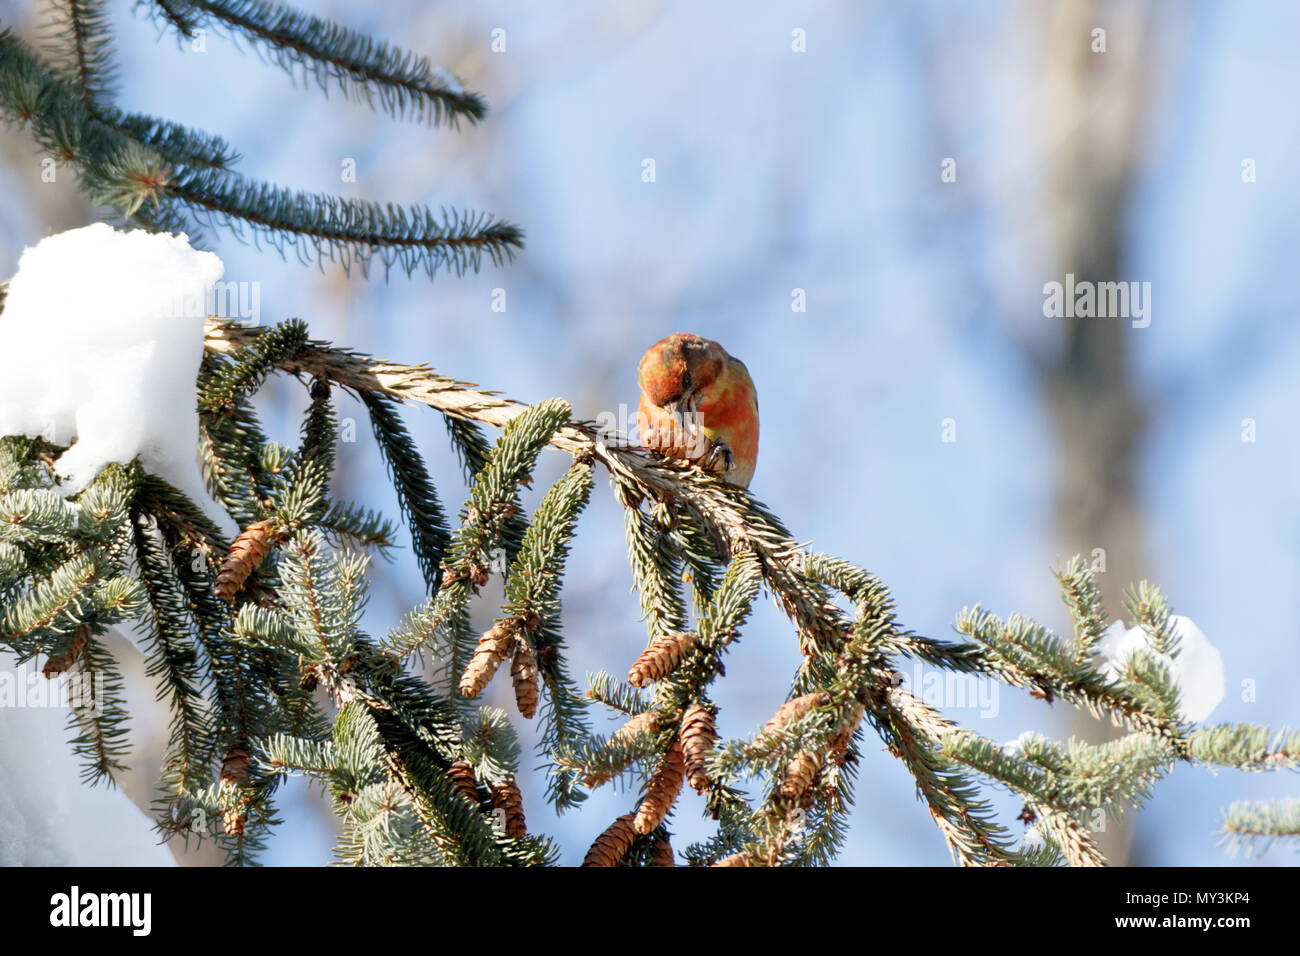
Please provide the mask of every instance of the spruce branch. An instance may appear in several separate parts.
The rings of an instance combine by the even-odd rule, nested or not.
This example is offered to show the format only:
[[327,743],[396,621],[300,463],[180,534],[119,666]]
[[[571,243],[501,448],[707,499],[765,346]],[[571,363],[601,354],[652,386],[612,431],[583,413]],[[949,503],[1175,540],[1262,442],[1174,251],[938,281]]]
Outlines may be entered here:
[[47,27],[47,49],[65,80],[77,88],[83,105],[93,114],[110,105],[116,81],[111,39],[105,5],[101,0],[54,0],[50,5],[51,15]]
[[249,39],[277,65],[294,77],[301,75],[313,81],[327,95],[332,85],[350,99],[381,108],[395,118],[456,126],[462,118],[474,125],[486,115],[486,105],[480,95],[462,90],[448,72],[436,70],[427,58],[403,51],[326,20],[279,5],[253,0],[172,0],[157,7],[183,33],[190,34],[198,24],[213,24],[228,33]]
[[442,585],[443,561],[450,542],[450,533],[443,508],[418,449],[397,413],[396,403],[384,396],[366,392],[361,397],[369,413],[374,433],[398,496],[399,507],[410,528],[413,549],[430,594],[435,596]]
[[1293,731],[1283,728],[1275,732],[1265,726],[1246,724],[1223,724],[1195,729],[1188,737],[1187,748],[1189,759],[1207,764],[1254,772],[1287,769],[1300,769],[1300,731]]
[[[446,208],[405,207],[295,191],[241,176],[230,169],[235,153],[218,138],[162,121],[129,116],[98,102],[99,92],[89,78],[95,76],[95,47],[87,40],[86,55],[74,55],[74,62],[86,62],[88,87],[44,63],[10,30],[0,30],[0,114],[25,126],[39,145],[58,161],[75,166],[88,198],[149,229],[195,234],[203,226],[226,228],[239,237],[247,233],[282,252],[292,247],[302,261],[335,261],[348,270],[355,263],[366,275],[377,260],[386,271],[397,265],[409,274],[420,268],[431,277],[444,268],[461,275],[488,260],[497,266],[510,260],[523,243],[522,229],[489,215]],[[93,17],[75,19],[79,25],[93,24]]]
[[[524,243],[524,232],[517,226],[485,213],[377,203],[324,194],[299,192],[218,169],[206,168],[182,171],[159,186],[164,199],[174,203],[177,211],[203,226],[225,228],[242,239],[247,233],[283,253],[291,248],[302,262],[334,262],[349,274],[354,265],[367,277],[377,261],[387,276],[394,266],[409,275],[420,269],[431,278],[444,268],[459,276],[479,270],[485,258],[497,268],[511,260]],[[147,174],[135,173],[136,182]]]
[[1221,827],[1221,844],[1226,845],[1228,854],[1234,855],[1243,852],[1248,856],[1263,854],[1279,841],[1294,843],[1300,836],[1300,799],[1287,799],[1275,802],[1236,802],[1224,811]]

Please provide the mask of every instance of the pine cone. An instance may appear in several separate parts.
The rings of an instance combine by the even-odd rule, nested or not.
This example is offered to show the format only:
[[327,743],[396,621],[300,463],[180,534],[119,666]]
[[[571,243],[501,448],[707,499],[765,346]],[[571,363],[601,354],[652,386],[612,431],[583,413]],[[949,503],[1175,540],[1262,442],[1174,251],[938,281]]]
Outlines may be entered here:
[[610,744],[627,744],[640,734],[647,732],[652,732],[658,729],[660,716],[657,711],[651,710],[632,717],[615,731],[610,738]]
[[511,674],[516,702],[520,715],[526,719],[532,719],[537,709],[539,690],[537,657],[529,641],[521,635],[517,639],[511,670]]
[[270,548],[271,542],[270,531],[275,522],[272,518],[253,523],[236,538],[220,566],[215,588],[216,597],[225,602],[232,602],[254,570],[260,565]]
[[219,781],[222,786],[237,787],[247,785],[248,779],[249,753],[244,747],[234,747],[223,758]]
[[693,632],[680,632],[661,637],[652,643],[637,659],[629,670],[628,680],[634,687],[643,687],[648,683],[660,680],[672,673],[696,643],[697,635]]
[[87,631],[86,627],[80,627],[74,634],[68,646],[62,653],[50,656],[42,669],[42,674],[47,680],[66,671],[82,654],[88,645]]
[[648,834],[663,822],[678,796],[681,790],[685,768],[680,740],[674,740],[649,782],[644,796],[633,821],[633,826],[637,833]]
[[825,706],[831,702],[833,696],[828,692],[823,691],[806,694],[789,701],[782,706],[765,725],[764,734],[772,734],[779,733],[788,724],[816,707]]
[[471,765],[464,761],[457,761],[449,766],[446,773],[457,789],[461,793],[476,807],[479,802],[479,796],[477,788],[477,782]]
[[864,705],[860,702],[855,702],[848,718],[841,726],[838,735],[831,741],[829,751],[832,757],[838,763],[842,763],[853,736],[864,715]]
[[790,761],[787,767],[785,776],[780,785],[780,792],[785,798],[797,802],[807,793],[815,781],[822,763],[820,754],[801,749]]
[[634,814],[627,814],[618,818],[603,832],[594,841],[584,858],[583,867],[612,867],[617,865],[626,854],[636,836],[636,832],[633,827]]
[[[642,714],[638,714],[610,735],[610,744],[616,747],[620,744],[630,744],[638,736],[659,730],[659,710],[647,710]],[[586,775],[584,781],[588,787],[598,787],[602,784],[610,782],[611,775],[602,770]]]
[[247,816],[242,807],[238,809],[233,808],[227,809],[222,813],[222,821],[224,832],[233,836],[239,835],[244,832]]
[[491,800],[494,807],[504,811],[505,819],[505,831],[511,839],[520,839],[527,835],[522,799],[518,786],[513,777],[509,777],[503,783],[490,785]]
[[718,860],[711,865],[714,867],[749,867],[753,865],[752,861],[748,854],[742,853],[736,853]]
[[675,860],[669,837],[658,834],[652,841],[650,848],[650,858],[652,865],[659,867],[675,867]]
[[[222,788],[237,789],[248,784],[249,753],[244,747],[234,747],[223,758],[218,784]],[[243,834],[247,818],[246,806],[249,801],[249,796],[235,796],[236,804],[223,810],[222,821],[224,831],[231,835]]]
[[500,664],[509,655],[514,639],[514,631],[511,623],[499,621],[483,634],[470,662],[466,668],[459,683],[459,692],[463,697],[470,698],[478,696],[491,680]]
[[712,786],[705,765],[707,756],[714,748],[717,738],[713,713],[700,703],[693,703],[686,709],[681,722],[680,737],[688,783],[700,794]]
[[[609,741],[610,745],[627,745],[644,732],[653,732],[658,729],[659,715],[657,711],[648,711],[631,718],[612,734]],[[584,779],[585,785],[589,788],[599,787],[611,779],[611,773],[605,770],[588,772]]]

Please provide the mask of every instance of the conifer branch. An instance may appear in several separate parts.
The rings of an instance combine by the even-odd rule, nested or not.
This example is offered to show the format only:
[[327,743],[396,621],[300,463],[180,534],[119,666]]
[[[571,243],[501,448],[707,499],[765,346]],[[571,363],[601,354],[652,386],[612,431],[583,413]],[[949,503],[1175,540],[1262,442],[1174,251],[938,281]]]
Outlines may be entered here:
[[442,584],[443,560],[450,542],[450,533],[442,506],[417,447],[399,416],[393,400],[367,392],[360,395],[369,413],[374,433],[398,495],[399,506],[410,528],[414,553],[431,595],[436,595]]
[[1262,854],[1280,840],[1294,845],[1300,837],[1300,800],[1292,798],[1275,802],[1236,802],[1224,811],[1221,828],[1222,838],[1220,843],[1225,845],[1232,856],[1242,852],[1248,856]]
[[379,106],[395,118],[456,126],[463,117],[473,125],[486,116],[486,105],[479,95],[461,90],[458,83],[445,71],[436,71],[427,58],[405,52],[321,18],[259,0],[173,0],[159,7],[175,25],[182,16],[183,32],[190,34],[199,23],[212,23],[233,34],[247,38],[291,76],[302,75],[313,80],[327,94],[332,84],[352,100]]
[[49,22],[47,47],[67,80],[77,88],[84,107],[94,115],[109,106],[115,81],[115,70],[112,58],[112,46],[104,3],[99,0],[54,0],[50,5],[52,15]]
[[[195,224],[225,227],[241,237],[247,231],[282,252],[291,246],[303,261],[335,261],[348,270],[354,263],[367,275],[374,262],[412,272],[419,268],[431,277],[444,268],[459,274],[479,268],[485,258],[497,266],[510,260],[523,243],[522,229],[485,214],[375,203],[296,191],[242,177],[230,170],[235,155],[220,139],[159,121],[129,117],[95,102],[99,93],[92,87],[83,87],[47,67],[10,30],[0,31],[0,113],[27,126],[38,144],[59,161],[76,166],[88,197],[149,228],[195,233]],[[445,113],[446,91],[429,88]],[[92,68],[96,49],[88,45],[85,61]],[[432,115],[439,108],[426,105],[420,115]],[[83,26],[94,20],[76,19]]]

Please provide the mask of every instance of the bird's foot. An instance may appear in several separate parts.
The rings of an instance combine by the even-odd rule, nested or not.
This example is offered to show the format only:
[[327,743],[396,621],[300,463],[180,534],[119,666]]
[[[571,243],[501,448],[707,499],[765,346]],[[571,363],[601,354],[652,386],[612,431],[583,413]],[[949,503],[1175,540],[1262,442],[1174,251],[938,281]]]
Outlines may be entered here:
[[711,442],[708,449],[699,462],[700,466],[704,469],[711,472],[724,475],[733,470],[735,466],[733,453],[730,447],[723,441],[716,441]]

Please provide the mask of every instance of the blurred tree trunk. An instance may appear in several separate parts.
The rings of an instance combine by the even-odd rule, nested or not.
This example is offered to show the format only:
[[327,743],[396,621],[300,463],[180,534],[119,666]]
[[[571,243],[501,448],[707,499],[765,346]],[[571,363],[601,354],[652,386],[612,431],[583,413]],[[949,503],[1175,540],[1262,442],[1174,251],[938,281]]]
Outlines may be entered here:
[[[1059,282],[1072,272],[1076,282],[1126,281],[1135,278],[1126,260],[1125,235],[1136,164],[1147,107],[1150,32],[1140,4],[1071,2],[1027,5],[1040,20],[1049,56],[1044,77],[1050,113],[1043,121],[1051,143],[1045,200]],[[1098,578],[1108,611],[1119,617],[1124,586],[1146,575],[1143,522],[1137,490],[1137,458],[1145,428],[1143,409],[1133,387],[1132,336],[1142,333],[1125,320],[1113,318],[1067,318],[1063,348],[1040,363],[1041,380],[1057,432],[1059,477],[1055,495],[1055,533],[1062,559],[1078,552],[1090,561],[1104,560],[1105,573]],[[1134,864],[1131,818],[1119,824],[1107,820],[1106,832],[1097,834],[1102,850],[1113,865]],[[1118,730],[1076,709],[1071,713],[1071,732],[1095,743],[1115,737]],[[1106,52],[1094,51],[1096,28],[1105,29]]]

